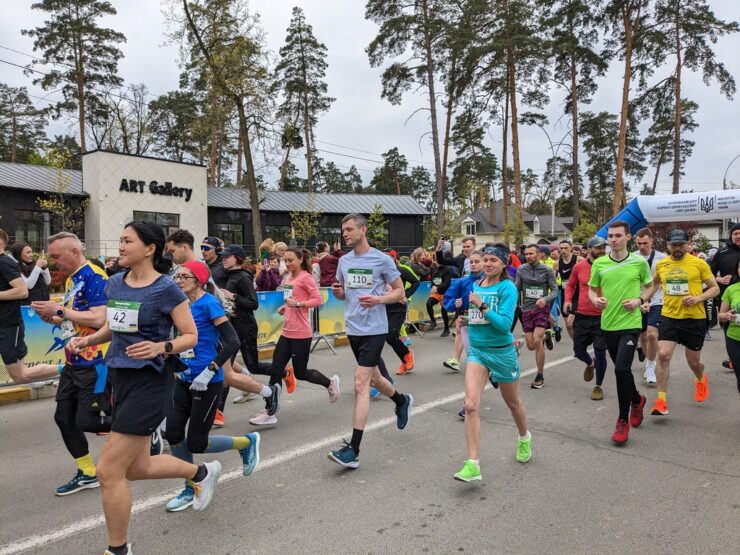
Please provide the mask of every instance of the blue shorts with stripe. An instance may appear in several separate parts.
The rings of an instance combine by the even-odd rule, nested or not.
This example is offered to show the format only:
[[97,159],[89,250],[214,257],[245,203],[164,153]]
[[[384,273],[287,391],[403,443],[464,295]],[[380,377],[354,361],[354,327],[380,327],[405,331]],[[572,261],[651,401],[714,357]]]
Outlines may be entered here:
[[468,356],[468,362],[473,362],[484,366],[492,376],[493,381],[500,383],[512,383],[516,381],[520,378],[520,369],[518,357],[516,349],[513,344],[502,347],[478,347],[470,344]]

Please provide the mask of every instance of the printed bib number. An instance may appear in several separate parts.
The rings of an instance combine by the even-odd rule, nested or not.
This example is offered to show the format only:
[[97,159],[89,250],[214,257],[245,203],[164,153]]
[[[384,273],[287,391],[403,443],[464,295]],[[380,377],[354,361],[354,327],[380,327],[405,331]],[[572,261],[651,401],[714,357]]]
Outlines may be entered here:
[[77,335],[77,333],[72,322],[68,320],[63,320],[61,324],[61,338],[64,340],[71,338]]
[[735,318],[734,320],[734,324],[739,325],[740,325],[740,313],[738,313]]
[[688,281],[667,281],[666,294],[674,296],[683,296],[689,294],[689,288]]
[[283,289],[284,300],[286,300],[292,297],[293,295],[293,286],[291,285],[285,285],[284,284]]
[[109,300],[107,307],[107,318],[110,330],[115,332],[124,333],[133,333],[138,332],[138,319],[141,302],[136,302]]
[[373,273],[372,269],[360,269],[350,268],[348,271],[348,288],[353,289],[372,289],[373,285]]
[[468,311],[468,323],[471,325],[480,325],[488,323],[483,314],[481,310],[475,307],[471,306]]
[[192,348],[179,354],[180,358],[185,359],[194,359],[195,357],[194,348],[193,350]]
[[525,288],[525,297],[532,299],[538,299],[544,297],[544,292],[542,288],[535,287],[533,288]]
[[442,278],[437,277],[433,279],[432,282],[435,286],[437,286],[441,285],[442,281]]

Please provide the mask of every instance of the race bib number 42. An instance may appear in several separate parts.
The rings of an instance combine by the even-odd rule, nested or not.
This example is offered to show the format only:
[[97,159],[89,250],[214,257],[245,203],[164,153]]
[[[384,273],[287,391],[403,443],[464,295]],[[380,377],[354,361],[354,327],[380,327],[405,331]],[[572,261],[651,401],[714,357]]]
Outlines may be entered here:
[[138,318],[141,302],[123,301],[109,300],[107,306],[107,318],[110,330],[115,332],[124,333],[134,333],[138,331]]
[[688,281],[666,281],[666,292],[668,295],[679,296],[684,296],[689,294],[689,288]]
[[350,268],[348,271],[348,288],[353,289],[372,289],[373,285],[373,269],[362,269]]

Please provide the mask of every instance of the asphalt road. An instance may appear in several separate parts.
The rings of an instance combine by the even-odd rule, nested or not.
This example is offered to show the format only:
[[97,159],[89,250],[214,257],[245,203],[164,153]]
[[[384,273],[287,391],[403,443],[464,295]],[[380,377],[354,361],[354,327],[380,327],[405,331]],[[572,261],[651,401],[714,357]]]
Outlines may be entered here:
[[[471,486],[451,479],[466,457],[463,425],[456,415],[462,403],[463,373],[452,373],[440,365],[452,349],[452,339],[439,339],[439,330],[413,340],[418,369],[397,381],[400,391],[414,393],[417,407],[408,430],[397,431],[390,400],[372,401],[370,425],[363,441],[359,469],[350,472],[327,460],[326,453],[351,435],[353,359],[348,347],[340,348],[336,357],[324,349],[313,354],[311,366],[342,377],[342,398],[331,406],[324,390],[301,382],[293,395],[285,395],[276,428],[262,430],[262,464],[251,477],[241,477],[241,463],[235,451],[219,455],[225,471],[211,507],[203,512],[166,513],[164,503],[180,488],[177,480],[133,483],[134,510],[129,537],[136,555],[167,553],[448,553],[452,552],[649,553],[738,553],[740,544],[740,402],[734,376],[720,367],[725,348],[719,330],[712,330],[716,339],[707,343],[703,354],[710,378],[710,398],[701,405],[694,402],[691,375],[679,349],[669,386],[670,416],[660,418],[649,415],[624,448],[610,442],[617,412],[613,373],[610,361],[603,402],[590,401],[591,385],[582,380],[582,363],[572,359],[568,337],[547,354],[546,386],[540,391],[529,389],[534,363],[533,354],[522,351],[522,392],[533,437],[533,458],[526,466],[515,462],[516,428],[497,391],[487,390],[482,407],[483,426],[482,481]],[[101,554],[107,543],[98,490],[89,490],[59,499],[52,491],[76,472],[53,421],[53,398],[0,407],[0,500],[0,555],[25,552],[53,554]],[[238,436],[254,429],[246,420],[260,408],[256,400],[242,405],[227,405],[226,425],[219,433]],[[96,457],[105,439],[90,435],[91,451]],[[398,362],[388,347],[385,358],[394,369]],[[647,393],[649,409],[655,389],[641,387]],[[634,365],[641,384],[642,363]]]

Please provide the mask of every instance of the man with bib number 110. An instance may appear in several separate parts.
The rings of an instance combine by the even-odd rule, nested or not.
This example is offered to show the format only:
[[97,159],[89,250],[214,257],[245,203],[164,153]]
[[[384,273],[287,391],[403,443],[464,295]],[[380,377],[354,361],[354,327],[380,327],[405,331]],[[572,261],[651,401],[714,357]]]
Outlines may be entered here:
[[545,341],[549,350],[553,348],[551,338],[544,334],[549,325],[550,307],[557,297],[558,291],[555,274],[551,268],[541,262],[539,249],[536,245],[530,244],[525,248],[524,252],[527,263],[520,266],[517,270],[515,281],[516,286],[520,293],[522,300],[522,325],[527,349],[535,352],[537,374],[531,385],[532,389],[541,389],[544,385]]
[[[388,320],[385,305],[397,303],[406,296],[399,271],[391,257],[370,246],[366,237],[367,222],[364,216],[357,214],[349,214],[342,219],[342,234],[345,244],[352,250],[339,259],[336,275],[336,282],[331,285],[332,292],[337,298],[345,301],[345,319],[347,336],[358,365],[354,376],[355,403],[353,415],[353,429],[351,441],[340,448],[329,453],[328,458],[346,468],[358,468],[359,447],[369,413],[370,401],[370,386],[374,387],[394,402],[398,430],[407,428],[413,404],[413,395],[399,393],[388,380],[381,376],[378,365],[388,332]],[[392,289],[386,293],[388,285]]]
[[[706,317],[704,301],[719,295],[719,288],[708,264],[702,259],[689,255],[691,248],[687,233],[681,229],[674,229],[667,234],[667,250],[670,256],[659,261],[656,266],[653,282],[640,296],[647,302],[659,287],[663,287],[663,307],[661,313],[662,321],[658,331],[658,363],[656,369],[658,396],[655,400],[651,415],[668,415],[668,406],[666,395],[672,355],[677,344],[683,344],[687,362],[695,376],[694,398],[696,402],[704,402],[709,396],[708,380],[700,357],[706,333]],[[706,291],[702,292],[703,285],[707,286]]]

